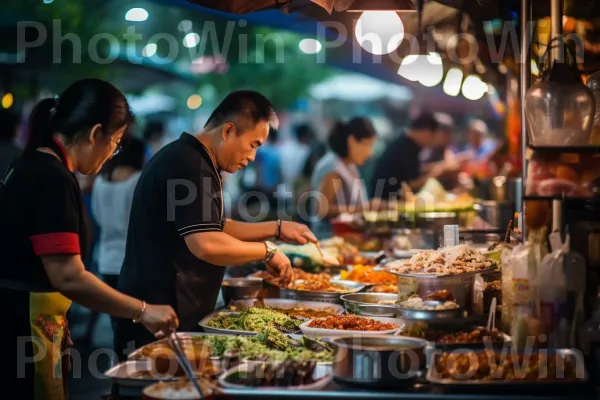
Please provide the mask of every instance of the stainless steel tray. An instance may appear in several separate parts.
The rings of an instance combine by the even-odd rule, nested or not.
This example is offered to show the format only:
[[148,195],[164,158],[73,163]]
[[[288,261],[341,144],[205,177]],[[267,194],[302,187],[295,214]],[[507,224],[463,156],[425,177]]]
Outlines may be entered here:
[[341,295],[341,299],[347,312],[363,316],[376,317],[388,317],[395,318],[397,313],[396,306],[393,304],[378,304],[379,301],[393,301],[394,303],[398,300],[398,296],[396,294],[374,293],[354,293],[354,294]]
[[[567,386],[576,386],[586,384],[589,379],[588,373],[585,366],[583,355],[576,350],[570,349],[558,349],[554,351],[545,350],[545,354],[550,355],[558,355],[562,357],[575,357],[577,365],[577,371],[578,379],[574,381],[559,380],[551,381],[524,381],[526,380],[516,381],[486,380],[468,380],[442,379],[436,368],[438,358],[441,354],[437,353],[432,355],[432,361],[429,366],[426,378],[430,383],[438,385],[450,386],[454,388],[468,388],[485,387],[487,390],[496,388],[499,389],[529,389],[538,390],[542,388],[551,388]],[[478,354],[486,350],[481,349],[479,350],[465,350],[465,352],[472,352]],[[461,350],[453,350],[455,352]]]
[[467,272],[459,274],[451,274],[441,275],[421,273],[416,273],[408,274],[400,273],[396,272],[389,268],[387,268],[388,272],[397,276],[404,277],[409,277],[419,279],[437,279],[444,280],[452,278],[469,277],[469,281],[473,281],[476,274],[487,274],[498,270],[497,266],[492,267],[481,270],[472,272]]
[[[330,283],[338,284],[347,288],[349,291],[342,293],[323,292],[311,291],[306,291],[287,288],[282,288],[281,293],[282,297],[289,299],[304,301],[312,301],[338,304],[342,305],[341,295],[359,292],[365,288],[365,285],[353,281],[343,280],[336,280],[332,279]],[[302,283],[302,280],[296,280],[294,284]]]
[[[195,337],[212,336],[233,336],[233,334],[213,333],[191,332],[177,332],[178,336],[183,342],[185,347],[185,342],[191,340]],[[148,344],[136,349],[132,352],[128,354],[128,360],[138,360],[142,356],[145,349],[153,346],[160,345],[164,344],[168,346],[166,339],[161,339],[154,342]],[[213,362],[221,360],[223,358],[217,357],[209,357]],[[250,336],[252,335],[246,334],[242,334],[245,336]]]
[[215,311],[204,318],[199,322],[199,326],[207,333],[212,334],[219,334],[233,336],[237,335],[254,336],[259,332],[246,331],[238,330],[230,330],[212,327],[208,326],[208,322],[219,314],[229,314],[236,315],[240,314],[236,312],[220,311]]
[[[466,343],[446,344],[442,344],[430,341],[431,345],[435,348],[436,351],[448,351],[466,349],[482,349],[486,347],[485,343]],[[445,333],[450,333],[464,331],[468,332],[477,329],[486,329],[486,327],[477,325],[467,324],[459,324],[445,325],[435,325],[435,329],[439,330]],[[505,346],[510,346],[512,343],[512,337],[503,332],[501,332],[504,342],[500,344],[495,344],[491,346],[495,348]],[[410,321],[396,335],[402,336],[405,331],[410,328]]]
[[[314,310],[321,310],[330,309],[338,314],[343,314],[345,311],[343,306],[335,304],[329,304],[321,302],[292,300],[290,299],[273,299],[267,298],[263,300],[266,307],[284,309],[300,308],[298,307]],[[252,299],[236,300],[231,306],[243,308],[254,306],[256,300]]]
[[112,367],[103,374],[112,379],[114,383],[120,386],[127,387],[143,388],[153,383],[171,381],[182,379],[183,377],[174,378],[172,377],[156,377],[152,378],[146,377],[138,378],[134,377],[134,374],[145,371],[151,371],[151,364],[149,360],[128,360]]
[[[452,309],[436,310],[417,309],[403,306],[401,302],[396,304],[397,312],[398,316],[404,319],[410,320],[440,322],[459,319],[464,317],[464,310],[460,307]],[[441,302],[426,300],[422,303],[439,303]]]

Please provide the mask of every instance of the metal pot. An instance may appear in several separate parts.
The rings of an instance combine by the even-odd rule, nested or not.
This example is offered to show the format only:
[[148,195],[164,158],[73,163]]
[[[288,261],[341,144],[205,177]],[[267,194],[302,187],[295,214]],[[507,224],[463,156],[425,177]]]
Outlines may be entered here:
[[428,344],[426,340],[399,336],[363,335],[352,337],[340,337],[330,340],[336,349],[336,356],[332,367],[334,379],[345,383],[384,387],[393,387],[408,386],[413,384],[419,373],[426,365],[425,349]]
[[[395,318],[397,312],[394,303],[398,300],[398,296],[395,294],[377,293],[357,293],[353,294],[348,294],[341,296],[346,312],[357,315],[373,317],[388,317]],[[382,301],[393,303],[391,304],[378,304]]]
[[223,280],[222,287],[223,300],[226,305],[230,304],[232,301],[242,299],[252,299],[257,298],[263,287],[263,280],[259,278],[231,278]]

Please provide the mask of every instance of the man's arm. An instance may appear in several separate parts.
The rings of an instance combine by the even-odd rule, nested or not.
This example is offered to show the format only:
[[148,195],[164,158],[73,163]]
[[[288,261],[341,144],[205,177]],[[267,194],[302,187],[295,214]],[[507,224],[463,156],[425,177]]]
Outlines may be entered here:
[[[256,241],[263,241],[277,236],[277,221],[257,223],[249,223],[227,220],[224,225],[223,232],[230,235],[237,240],[249,242]],[[303,245],[309,242],[317,243],[317,239],[307,226],[290,221],[280,221],[279,234],[280,239],[286,242],[291,242]]]
[[227,219],[223,228],[223,232],[241,241],[262,241],[273,238],[277,235],[277,221],[271,221],[256,223],[249,223]]
[[188,248],[196,257],[214,265],[227,266],[241,265],[263,260],[266,256],[267,249],[264,243],[258,242],[252,242],[239,240],[225,232],[196,232],[183,237]]

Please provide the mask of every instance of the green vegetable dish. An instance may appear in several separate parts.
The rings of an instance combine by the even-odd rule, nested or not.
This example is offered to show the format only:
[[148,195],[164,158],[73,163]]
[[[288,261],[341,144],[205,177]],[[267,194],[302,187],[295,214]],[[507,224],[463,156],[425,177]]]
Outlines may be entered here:
[[314,360],[320,362],[332,362],[334,358],[334,353],[332,348],[327,344],[318,340],[306,337],[296,340],[291,338],[272,327],[264,327],[257,335],[252,337],[234,336],[206,336],[193,338],[195,340],[202,341],[207,340],[211,347],[212,355],[218,357],[239,357],[243,359],[266,361],[282,361],[286,360],[305,361]]
[[282,313],[268,309],[253,307],[242,310],[239,314],[224,313],[218,315],[207,323],[209,327],[221,329],[243,331],[258,332],[265,327],[271,327],[285,333],[296,333],[300,332],[299,327],[303,321],[288,316]]

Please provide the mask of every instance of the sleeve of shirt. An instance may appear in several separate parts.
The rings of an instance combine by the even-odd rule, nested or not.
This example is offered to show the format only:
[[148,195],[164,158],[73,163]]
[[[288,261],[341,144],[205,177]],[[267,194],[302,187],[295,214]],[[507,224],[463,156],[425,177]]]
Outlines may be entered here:
[[184,236],[192,233],[201,232],[219,232],[223,230],[223,224],[219,204],[220,193],[213,190],[214,184],[214,176],[200,168],[190,168],[178,174],[177,179],[173,179],[168,184],[167,196],[174,195],[171,201],[167,200],[170,216],[174,218],[174,224],[180,236]]
[[32,244],[34,253],[38,256],[65,254],[81,254],[79,232],[80,228],[79,211],[80,204],[77,200],[78,189],[73,182],[45,180],[40,183],[41,200],[33,210],[33,222],[30,233],[30,240]]

